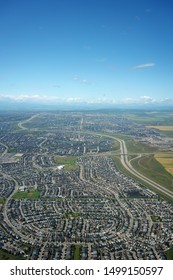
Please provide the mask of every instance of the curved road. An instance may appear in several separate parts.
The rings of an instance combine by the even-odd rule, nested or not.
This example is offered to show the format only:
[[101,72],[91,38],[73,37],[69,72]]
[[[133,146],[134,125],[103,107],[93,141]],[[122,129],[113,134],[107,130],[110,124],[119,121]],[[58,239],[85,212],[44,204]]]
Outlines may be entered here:
[[128,153],[126,145],[124,140],[118,138],[110,135],[97,133],[93,133],[86,132],[89,134],[94,134],[103,137],[107,137],[115,140],[119,142],[120,146],[121,163],[127,171],[133,175],[137,178],[138,178],[145,183],[149,184],[152,188],[160,192],[170,198],[173,199],[173,191],[171,191],[161,185],[146,177],[142,174],[133,168],[133,167],[128,159]]
[[173,199],[173,192],[169,190],[157,183],[146,177],[142,174],[134,169],[128,159],[128,153],[126,145],[124,140],[114,137],[110,137],[116,140],[120,143],[121,158],[121,162],[122,164],[126,169],[128,171],[136,177],[143,181],[144,182],[150,185],[155,189]]
[[24,124],[29,122],[33,119],[40,115],[39,113],[37,114],[36,114],[31,117],[30,118],[23,121],[21,121],[18,123],[18,127],[23,130],[29,130],[29,128],[25,127]]

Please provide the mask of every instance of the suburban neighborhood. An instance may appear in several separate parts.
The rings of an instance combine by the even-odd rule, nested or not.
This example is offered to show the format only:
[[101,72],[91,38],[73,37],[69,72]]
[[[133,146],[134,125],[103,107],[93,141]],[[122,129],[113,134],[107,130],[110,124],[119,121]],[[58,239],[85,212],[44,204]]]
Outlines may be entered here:
[[[173,191],[164,186],[160,187],[161,195],[157,190],[157,185],[153,182],[153,189],[145,185],[151,183],[141,176],[145,184],[140,181],[139,173],[134,173],[136,179],[132,176],[134,171],[133,166],[129,165],[136,159],[141,157],[141,151],[128,153],[120,137],[124,135],[134,138],[134,143],[144,143],[154,150],[158,145],[165,148],[171,152],[173,147],[172,137],[162,137],[158,131],[120,116],[100,113],[67,112],[61,113],[31,113],[15,113],[8,116],[1,113],[3,122],[0,122],[0,250],[21,259],[44,260],[50,259],[61,260],[79,259],[84,260],[140,260],[145,259],[152,260],[167,259],[167,251],[173,246],[173,205],[170,201],[173,197]],[[116,158],[124,165],[128,172],[124,173],[117,165]],[[168,196],[169,200],[163,198],[162,195]],[[127,154],[130,160],[126,160]]]

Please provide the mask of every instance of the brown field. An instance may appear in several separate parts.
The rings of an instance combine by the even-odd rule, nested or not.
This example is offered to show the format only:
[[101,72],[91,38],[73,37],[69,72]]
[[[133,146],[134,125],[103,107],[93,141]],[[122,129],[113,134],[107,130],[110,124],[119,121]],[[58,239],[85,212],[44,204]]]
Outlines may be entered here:
[[173,126],[145,126],[148,128],[152,128],[157,129],[161,131],[173,131]]
[[162,154],[155,154],[155,159],[160,163],[161,163],[166,170],[173,175],[173,154],[170,154],[164,153]]

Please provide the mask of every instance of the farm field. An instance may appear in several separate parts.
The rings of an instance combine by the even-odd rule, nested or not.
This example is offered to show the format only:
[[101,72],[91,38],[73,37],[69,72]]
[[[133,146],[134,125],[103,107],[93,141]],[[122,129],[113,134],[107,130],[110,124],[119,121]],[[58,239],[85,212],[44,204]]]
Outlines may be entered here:
[[166,170],[173,175],[173,154],[170,154],[164,153],[162,154],[155,154],[155,159],[160,163],[161,163]]

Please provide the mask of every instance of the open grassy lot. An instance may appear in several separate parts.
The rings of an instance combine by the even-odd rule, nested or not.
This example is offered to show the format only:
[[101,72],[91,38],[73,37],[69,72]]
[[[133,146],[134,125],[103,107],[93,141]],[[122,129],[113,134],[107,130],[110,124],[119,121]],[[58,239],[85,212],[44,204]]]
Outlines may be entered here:
[[112,150],[114,151],[118,151],[120,146],[118,141],[113,141],[112,146]]
[[76,260],[80,260],[80,250],[81,246],[79,245],[75,245],[73,259]]
[[161,222],[162,220],[160,216],[155,215],[151,215],[151,218],[153,222]]
[[126,143],[126,145],[128,152],[137,153],[155,153],[157,150],[157,148],[153,147],[150,146],[142,143],[136,142],[132,139],[127,140],[125,141]]
[[155,126],[145,126],[148,128],[153,128],[157,130],[161,136],[169,137],[173,137],[173,126],[171,125],[164,125],[166,126],[162,125],[157,125]]
[[19,191],[14,194],[13,198],[16,199],[27,199],[32,200],[36,199],[40,197],[40,193],[39,191],[34,189],[35,188],[32,188],[27,191],[23,192],[24,191]]
[[0,204],[4,204],[5,202],[5,198],[0,197]]
[[147,126],[148,128],[152,128],[162,131],[173,131],[173,126]]
[[128,111],[124,113],[124,117],[137,123],[150,126],[156,126],[158,125],[163,126],[167,126],[172,125],[173,121],[173,117],[172,112],[166,111],[151,111],[135,110],[132,112]]
[[158,162],[163,165],[163,166],[167,171],[173,175],[173,154],[165,153],[161,154],[161,153],[159,154],[155,154],[155,157]]
[[159,134],[162,136],[169,137],[173,137],[173,130],[171,131],[166,130],[162,130],[162,132],[160,129]]
[[70,156],[55,156],[54,159],[56,164],[59,165],[64,165],[64,170],[67,171],[73,171],[78,169],[79,168],[77,164],[76,163],[76,157]]
[[173,260],[173,247],[171,248],[167,251],[165,253],[168,259],[169,260]]
[[71,219],[76,218],[80,216],[80,213],[76,213],[72,212],[64,216],[65,219]]

